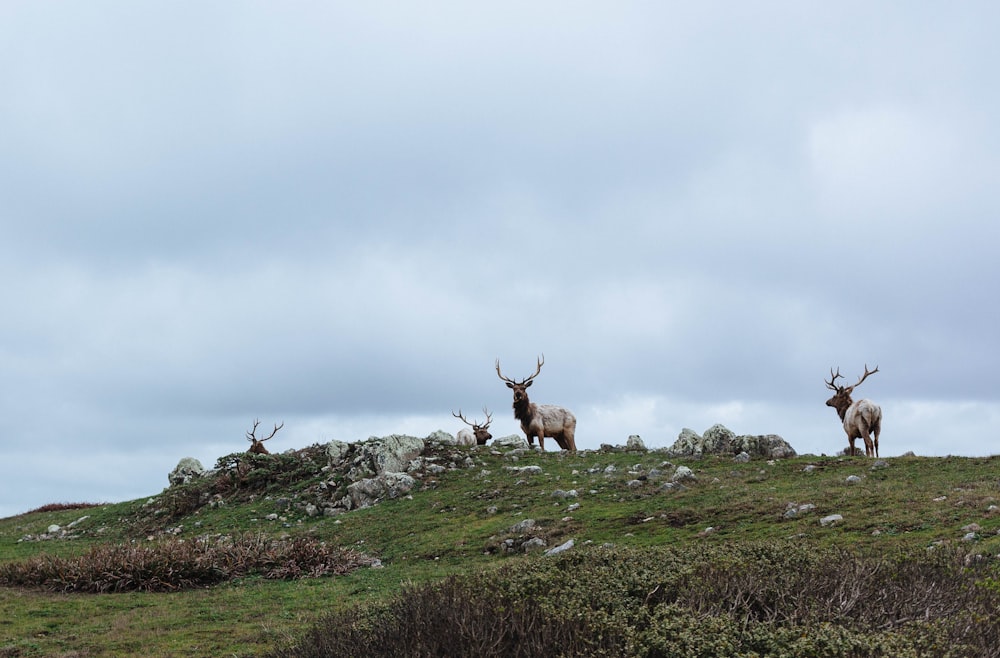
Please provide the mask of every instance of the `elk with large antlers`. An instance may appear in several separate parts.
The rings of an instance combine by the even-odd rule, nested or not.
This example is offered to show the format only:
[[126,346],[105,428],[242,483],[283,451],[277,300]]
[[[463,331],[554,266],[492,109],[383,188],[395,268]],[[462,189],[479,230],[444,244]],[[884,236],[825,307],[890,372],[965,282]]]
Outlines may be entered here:
[[555,439],[562,450],[576,451],[575,438],[576,418],[568,409],[553,405],[541,405],[530,402],[526,390],[539,373],[544,361],[544,354],[537,361],[537,368],[534,374],[520,382],[516,382],[502,375],[498,358],[495,365],[498,375],[513,392],[513,406],[515,418],[519,420],[530,444],[534,445],[534,437],[538,438],[540,448],[544,451],[544,437],[550,437]]
[[460,419],[472,428],[471,430],[467,428],[463,428],[456,434],[456,443],[459,445],[469,446],[476,445],[485,445],[493,436],[487,431],[492,419],[492,415],[485,406],[483,410],[486,415],[486,421],[482,424],[468,421],[459,409],[458,415],[452,412],[455,417]]
[[850,444],[849,450],[852,456],[856,454],[855,439],[862,438],[865,444],[866,456],[878,458],[879,435],[881,430],[882,412],[880,406],[867,399],[852,401],[850,393],[870,375],[878,372],[878,366],[870,372],[865,364],[865,372],[855,385],[849,386],[836,386],[836,379],[842,377],[838,368],[836,374],[831,367],[831,381],[825,381],[828,388],[836,392],[825,404],[836,409],[841,419]]
[[273,430],[269,436],[258,440],[255,435],[255,431],[260,423],[259,419],[255,419],[252,429],[246,433],[247,440],[251,442],[251,446],[248,450],[249,453],[258,454],[271,454],[262,443],[274,437],[277,432],[283,427],[283,422],[279,425],[275,425]]

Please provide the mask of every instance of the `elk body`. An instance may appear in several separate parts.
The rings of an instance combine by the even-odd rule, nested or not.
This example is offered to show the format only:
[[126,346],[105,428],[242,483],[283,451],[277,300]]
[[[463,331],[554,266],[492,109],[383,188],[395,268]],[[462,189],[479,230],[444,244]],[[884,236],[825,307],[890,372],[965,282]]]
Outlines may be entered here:
[[260,421],[255,419],[252,429],[246,433],[247,440],[251,442],[251,446],[248,450],[249,453],[258,454],[271,454],[262,443],[274,437],[278,430],[283,427],[283,422],[279,425],[276,424],[271,434],[264,438],[260,439],[256,438],[255,433]]
[[529,443],[534,445],[534,437],[538,438],[540,448],[544,451],[544,437],[555,438],[561,449],[576,451],[575,438],[576,418],[569,410],[555,405],[535,404],[529,400],[526,390],[539,373],[544,361],[544,355],[537,360],[537,368],[534,374],[520,382],[516,382],[502,375],[498,359],[496,363],[496,369],[499,376],[513,392],[513,404],[514,416],[519,421]]
[[865,444],[866,456],[877,458],[882,417],[882,412],[880,406],[867,399],[853,401],[850,394],[870,375],[878,372],[878,366],[870,372],[865,364],[865,373],[854,386],[836,386],[836,379],[842,377],[838,368],[835,374],[831,368],[831,380],[824,383],[836,393],[826,402],[827,406],[834,407],[842,421],[849,440],[849,449],[852,456],[856,454],[855,442],[856,438],[862,438]]
[[484,407],[483,411],[486,415],[486,421],[482,424],[468,421],[459,409],[458,415],[453,412],[453,416],[460,419],[473,429],[463,428],[456,434],[456,443],[459,445],[469,446],[476,445],[485,445],[492,437],[488,430],[491,420],[491,413]]

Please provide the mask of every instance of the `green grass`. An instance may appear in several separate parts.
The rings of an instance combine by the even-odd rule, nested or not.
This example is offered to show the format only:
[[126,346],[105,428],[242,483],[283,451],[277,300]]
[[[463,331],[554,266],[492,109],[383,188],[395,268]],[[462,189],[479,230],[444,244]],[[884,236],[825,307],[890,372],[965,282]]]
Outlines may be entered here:
[[[309,516],[300,508],[279,506],[277,499],[286,495],[296,502],[306,500],[322,475],[304,468],[295,482],[229,497],[222,507],[197,506],[193,513],[174,518],[166,508],[170,492],[132,501],[84,509],[48,511],[0,520],[0,565],[43,554],[77,556],[95,544],[140,541],[165,529],[181,527],[178,538],[245,532],[312,537],[337,546],[357,549],[382,560],[382,568],[364,568],[341,577],[275,582],[251,578],[207,589],[160,594],[67,595],[0,587],[0,656],[125,656],[260,655],[308,628],[321,614],[391,597],[405,585],[540,559],[537,555],[509,556],[496,550],[515,522],[532,517],[538,523],[537,533],[553,546],[572,538],[578,547],[608,544],[623,547],[704,545],[792,540],[815,546],[903,550],[923,548],[941,541],[959,546],[966,524],[980,524],[979,541],[964,545],[988,555],[1000,555],[1000,514],[988,508],[1000,504],[1000,458],[891,458],[887,468],[873,471],[865,458],[807,457],[779,461],[738,464],[727,458],[679,459],[656,453],[601,452],[526,454],[517,459],[482,448],[470,450],[477,465],[425,476],[409,496],[333,517]],[[644,475],[659,467],[669,476],[667,461],[692,467],[699,479],[682,490],[661,491],[665,477],[630,486],[636,464]],[[66,525],[86,515],[75,540],[19,541],[24,535],[42,533],[51,524]],[[814,510],[791,520],[784,517],[787,503],[816,505]],[[529,476],[506,468],[539,465],[543,473]],[[844,522],[823,528],[820,517],[841,513]],[[555,489],[578,491],[577,498],[553,498]],[[451,455],[465,450],[444,449],[439,463],[447,464]],[[849,474],[863,478],[859,484],[847,484]],[[267,520],[273,512],[284,520]]]

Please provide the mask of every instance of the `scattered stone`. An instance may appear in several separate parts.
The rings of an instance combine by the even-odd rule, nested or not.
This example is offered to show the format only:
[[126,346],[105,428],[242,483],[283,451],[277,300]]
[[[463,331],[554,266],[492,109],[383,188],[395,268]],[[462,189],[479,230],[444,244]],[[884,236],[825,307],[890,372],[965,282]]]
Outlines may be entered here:
[[544,553],[545,556],[550,556],[555,555],[568,550],[574,547],[575,543],[573,539],[570,539],[564,543],[549,550]]
[[821,526],[826,526],[841,522],[843,519],[842,515],[838,514],[834,514],[826,516],[820,519]]
[[813,472],[816,470],[816,466],[813,464],[807,464],[803,469],[804,472],[809,473]]
[[575,498],[578,496],[578,492],[574,488],[573,490],[565,491],[557,489],[551,495],[552,497],[559,498]]
[[504,469],[518,474],[537,475],[544,473],[541,467],[537,465],[528,465],[530,466],[519,467],[505,466]]
[[543,539],[536,537],[532,537],[524,542],[521,546],[523,551],[527,553],[530,552],[539,550],[543,548],[547,545]]
[[510,449],[526,449],[530,447],[524,436],[513,434],[507,436],[494,439],[490,447],[497,449],[501,448]]
[[855,475],[851,475],[846,478],[846,482],[849,484],[857,484],[863,481],[861,477]]
[[680,465],[676,467],[676,469],[671,477],[671,481],[675,483],[684,482],[693,482],[697,481],[697,478],[693,471],[687,466]]
[[751,458],[748,452],[743,451],[736,455],[733,459],[734,462],[739,463],[748,463]]
[[536,526],[536,520],[528,518],[530,519],[525,519],[510,527],[510,532],[517,534],[522,534]]

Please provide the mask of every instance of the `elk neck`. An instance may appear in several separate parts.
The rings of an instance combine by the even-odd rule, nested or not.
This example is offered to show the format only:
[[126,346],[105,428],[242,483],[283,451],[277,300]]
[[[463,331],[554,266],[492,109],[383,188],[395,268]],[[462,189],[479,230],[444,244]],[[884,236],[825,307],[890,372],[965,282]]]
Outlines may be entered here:
[[512,407],[513,407],[515,419],[520,420],[529,419],[533,414],[534,408],[534,404],[532,404],[526,396],[514,401]]

